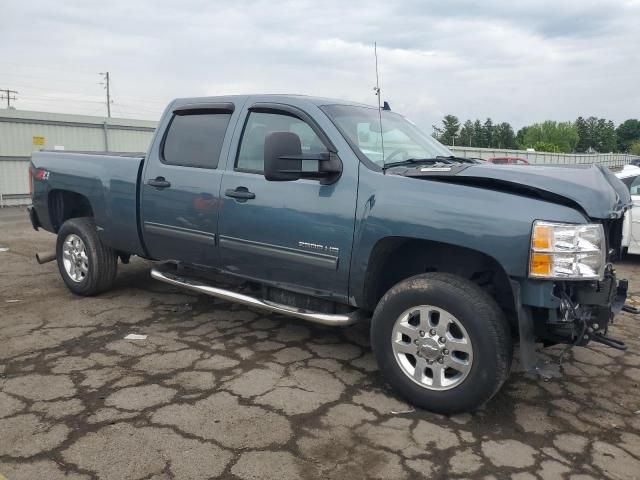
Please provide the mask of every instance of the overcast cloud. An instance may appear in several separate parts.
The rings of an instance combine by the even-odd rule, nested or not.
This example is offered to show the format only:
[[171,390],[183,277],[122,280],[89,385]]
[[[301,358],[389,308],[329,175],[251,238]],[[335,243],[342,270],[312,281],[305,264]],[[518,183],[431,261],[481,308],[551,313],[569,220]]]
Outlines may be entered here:
[[5,1],[0,12],[0,87],[20,91],[15,106],[22,109],[101,114],[103,93],[97,73],[109,70],[113,80],[114,116],[157,119],[165,102],[174,97],[244,93],[297,93],[350,99],[373,104],[375,79],[373,41],[378,41],[383,99],[427,130],[449,112],[462,118],[491,117],[495,121],[508,121],[516,127],[544,119],[573,120],[579,115],[595,115],[619,121],[640,117],[640,0],[596,1],[585,0],[453,1],[276,1],[242,0],[219,2],[201,0],[57,1]]

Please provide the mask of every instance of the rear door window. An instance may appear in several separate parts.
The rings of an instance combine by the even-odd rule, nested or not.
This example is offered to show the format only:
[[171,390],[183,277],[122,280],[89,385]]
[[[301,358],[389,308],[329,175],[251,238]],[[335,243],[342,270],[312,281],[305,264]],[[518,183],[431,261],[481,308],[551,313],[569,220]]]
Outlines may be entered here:
[[163,146],[162,160],[164,164],[201,168],[215,169],[218,165],[225,135],[231,117],[231,113],[192,113],[174,116],[170,124]]

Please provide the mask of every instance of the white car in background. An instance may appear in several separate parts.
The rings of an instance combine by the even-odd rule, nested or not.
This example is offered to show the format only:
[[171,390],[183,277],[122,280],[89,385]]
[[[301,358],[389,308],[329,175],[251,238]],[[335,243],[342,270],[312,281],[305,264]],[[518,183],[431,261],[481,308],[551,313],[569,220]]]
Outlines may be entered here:
[[633,208],[626,211],[624,219],[623,228],[622,248],[630,254],[640,254],[640,167],[632,165],[625,165],[622,171],[615,174],[629,189],[633,203]]

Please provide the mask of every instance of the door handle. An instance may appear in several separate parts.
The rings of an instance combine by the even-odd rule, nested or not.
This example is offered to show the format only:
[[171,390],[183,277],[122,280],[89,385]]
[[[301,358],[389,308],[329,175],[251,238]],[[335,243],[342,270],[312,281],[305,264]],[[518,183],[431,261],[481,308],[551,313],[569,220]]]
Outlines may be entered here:
[[225,195],[236,199],[243,202],[249,199],[253,199],[256,197],[255,193],[251,192],[245,187],[240,186],[235,189],[225,189]]
[[163,177],[159,176],[154,179],[151,179],[147,180],[146,184],[155,188],[160,189],[169,188],[172,184]]

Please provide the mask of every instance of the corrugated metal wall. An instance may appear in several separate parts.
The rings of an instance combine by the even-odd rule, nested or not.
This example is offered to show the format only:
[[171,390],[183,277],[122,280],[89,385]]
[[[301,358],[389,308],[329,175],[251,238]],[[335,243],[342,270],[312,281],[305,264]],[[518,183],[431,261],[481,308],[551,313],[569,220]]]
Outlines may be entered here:
[[0,206],[29,204],[28,166],[31,153],[43,149],[53,149],[99,151],[146,152],[157,122],[128,119],[122,119],[25,111],[0,109]]
[[29,204],[29,199],[25,197],[25,193],[29,193],[28,174],[28,159],[20,158],[0,157],[0,207],[5,206]]

